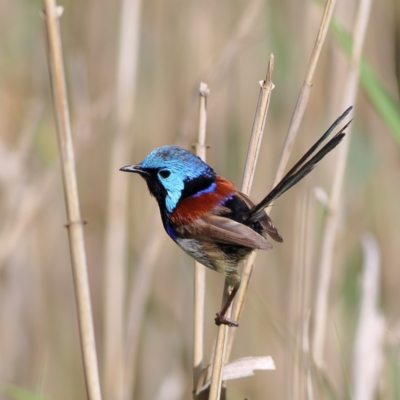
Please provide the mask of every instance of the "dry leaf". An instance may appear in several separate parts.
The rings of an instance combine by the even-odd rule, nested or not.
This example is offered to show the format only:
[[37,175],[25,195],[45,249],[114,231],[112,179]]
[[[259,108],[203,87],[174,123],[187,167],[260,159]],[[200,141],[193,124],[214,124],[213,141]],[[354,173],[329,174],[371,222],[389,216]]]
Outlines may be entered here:
[[[273,359],[269,356],[261,356],[259,357],[246,357],[235,360],[228,364],[223,367],[222,376],[222,380],[224,381],[246,377],[254,375],[254,370],[275,370],[275,365]],[[201,385],[200,380],[197,388],[196,395],[200,393],[209,387],[210,383],[210,379],[208,379],[200,389],[199,386]],[[204,378],[207,374],[207,370],[209,369],[210,365],[206,367],[201,376]]]

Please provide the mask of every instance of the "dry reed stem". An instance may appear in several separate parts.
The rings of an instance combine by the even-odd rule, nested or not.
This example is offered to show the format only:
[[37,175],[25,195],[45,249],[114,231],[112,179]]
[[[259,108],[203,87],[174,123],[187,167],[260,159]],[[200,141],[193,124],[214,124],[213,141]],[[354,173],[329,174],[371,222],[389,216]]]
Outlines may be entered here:
[[130,391],[123,380],[124,376],[125,358],[124,339],[125,335],[124,308],[126,286],[127,226],[127,199],[128,195],[126,182],[119,169],[128,157],[132,142],[133,135],[127,134],[134,111],[134,98],[136,87],[136,77],[139,43],[140,11],[141,0],[123,0],[121,7],[116,92],[116,132],[112,146],[111,153],[109,181],[106,240],[105,247],[105,328],[104,351],[104,389],[106,398],[118,400],[131,397]]
[[[205,292],[205,266],[195,260],[194,285],[194,298],[193,343],[193,398],[196,398],[196,393],[197,383],[203,367],[203,351],[204,347],[203,343],[204,333],[204,314]],[[207,111],[207,100],[210,91],[205,83],[201,83],[199,89],[200,100],[199,109],[199,118],[198,141],[195,145],[196,153],[204,162],[206,159],[206,149],[207,147],[205,143],[206,133]]]
[[272,186],[273,187],[280,181],[284,174],[299,128],[302,119],[307,105],[312,85],[312,81],[314,74],[326,36],[332,16],[336,0],[327,0],[317,36],[310,59],[304,81],[297,100],[283,148],[278,166]]
[[[220,325],[218,328],[217,337],[213,362],[212,367],[211,383],[210,388],[209,400],[219,400],[221,393],[221,385],[222,369],[224,364],[224,360],[226,345],[226,341],[229,327],[226,325]],[[231,306],[225,315],[229,318],[230,316]],[[226,297],[224,292],[224,298],[222,304],[223,304]]]
[[241,191],[246,194],[249,194],[252,185],[262,139],[272,91],[274,89],[274,85],[272,81],[272,74],[274,66],[274,56],[272,53],[270,57],[265,80],[260,82],[261,89],[255,115],[249,146],[241,187]]
[[[261,88],[252,130],[241,187],[241,191],[246,194],[250,193],[253,180],[260,147],[264,129],[272,91],[274,87],[272,80],[272,74],[274,66],[274,55],[271,54],[267,70],[266,79],[261,82]],[[256,255],[254,251],[247,260],[243,268],[241,276],[241,285],[237,294],[235,304],[233,305],[232,318],[237,321],[239,321],[244,302],[245,297],[252,272]],[[226,355],[226,360],[229,359],[232,348],[236,330],[231,330],[228,340]]]
[[79,331],[82,349],[83,361],[88,399],[93,400],[101,400],[101,395],[92,314],[84,244],[83,223],[80,213],[74,155],[71,133],[66,87],[58,19],[62,13],[62,8],[56,6],[55,0],[44,0],[44,12],[48,45],[50,76],[51,80],[59,150],[68,223],[67,223],[70,248],[72,269],[79,325]]
[[[328,214],[323,234],[319,276],[317,286],[317,291],[315,315],[315,321],[313,333],[313,354],[315,363],[321,368],[323,365],[323,354],[325,339],[327,316],[327,309],[329,290],[329,285],[333,260],[334,245],[340,217],[339,211],[341,195],[348,152],[351,132],[351,126],[348,131],[347,136],[337,151],[337,161],[335,164],[335,173],[331,191]],[[356,99],[358,86],[359,68],[363,45],[370,12],[371,0],[361,0],[357,11],[353,34],[353,45],[350,63],[350,69],[344,86],[346,91],[343,101],[343,109],[355,103]]]
[[[253,179],[263,133],[271,95],[274,86],[272,82],[272,75],[274,64],[274,57],[271,53],[266,76],[266,79],[260,82],[261,88],[253,125],[249,146],[241,189],[245,194],[249,193]],[[216,346],[213,364],[209,400],[219,400],[221,389],[221,384],[222,368],[225,362],[228,328],[225,324],[218,327],[217,341]],[[250,265],[249,270],[244,270],[244,274],[242,277],[242,284],[237,295],[237,305],[234,310],[238,310],[237,314],[233,314],[233,319],[237,321],[244,301],[245,291],[247,288],[253,263],[245,265]],[[228,292],[229,284],[225,281],[223,305]],[[233,340],[234,330],[230,337],[232,337],[229,349],[229,356]],[[227,315],[229,318],[231,306]]]

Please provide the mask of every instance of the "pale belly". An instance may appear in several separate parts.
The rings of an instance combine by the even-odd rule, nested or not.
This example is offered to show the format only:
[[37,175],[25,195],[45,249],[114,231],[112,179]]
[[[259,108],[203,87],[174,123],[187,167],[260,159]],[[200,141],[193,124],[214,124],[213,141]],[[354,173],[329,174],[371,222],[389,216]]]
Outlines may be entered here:
[[[186,239],[180,238],[175,240],[178,245],[182,249],[193,258],[202,264],[211,269],[220,273],[226,274],[235,273],[238,267],[238,262],[242,261],[253,249],[241,247],[240,249],[242,253],[240,258],[235,257],[231,257],[217,245],[211,242],[200,242],[194,239]],[[235,253],[236,257],[237,253]]]
[[182,250],[183,250],[193,258],[202,264],[216,271],[216,269],[212,263],[210,263],[209,259],[203,251],[203,248],[197,240],[191,239],[177,239],[175,241]]

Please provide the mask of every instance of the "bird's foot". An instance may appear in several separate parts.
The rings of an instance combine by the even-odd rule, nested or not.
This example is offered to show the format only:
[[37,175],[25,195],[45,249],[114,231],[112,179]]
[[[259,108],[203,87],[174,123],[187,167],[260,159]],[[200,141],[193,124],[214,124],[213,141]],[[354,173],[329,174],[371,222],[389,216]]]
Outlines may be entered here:
[[217,326],[220,326],[221,324],[226,325],[230,327],[237,327],[239,326],[238,322],[235,321],[220,314],[222,313],[218,312],[216,315],[215,322]]

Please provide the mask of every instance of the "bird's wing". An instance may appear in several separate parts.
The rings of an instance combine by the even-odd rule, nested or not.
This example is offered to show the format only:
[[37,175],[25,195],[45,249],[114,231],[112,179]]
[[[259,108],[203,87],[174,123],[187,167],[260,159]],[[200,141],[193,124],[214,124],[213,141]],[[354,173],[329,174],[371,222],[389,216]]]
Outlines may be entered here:
[[[271,238],[280,243],[283,242],[283,238],[282,238],[270,217],[264,212],[258,219],[258,221],[262,226],[267,233],[271,236]],[[237,195],[245,202],[247,206],[251,209],[257,204],[245,194],[240,192],[236,192]]]
[[191,224],[184,225],[178,228],[183,236],[196,238],[200,240],[209,241],[213,241],[219,243],[249,247],[249,248],[267,250],[272,249],[272,244],[265,238],[247,226],[225,217],[216,215],[208,215],[197,220]]

